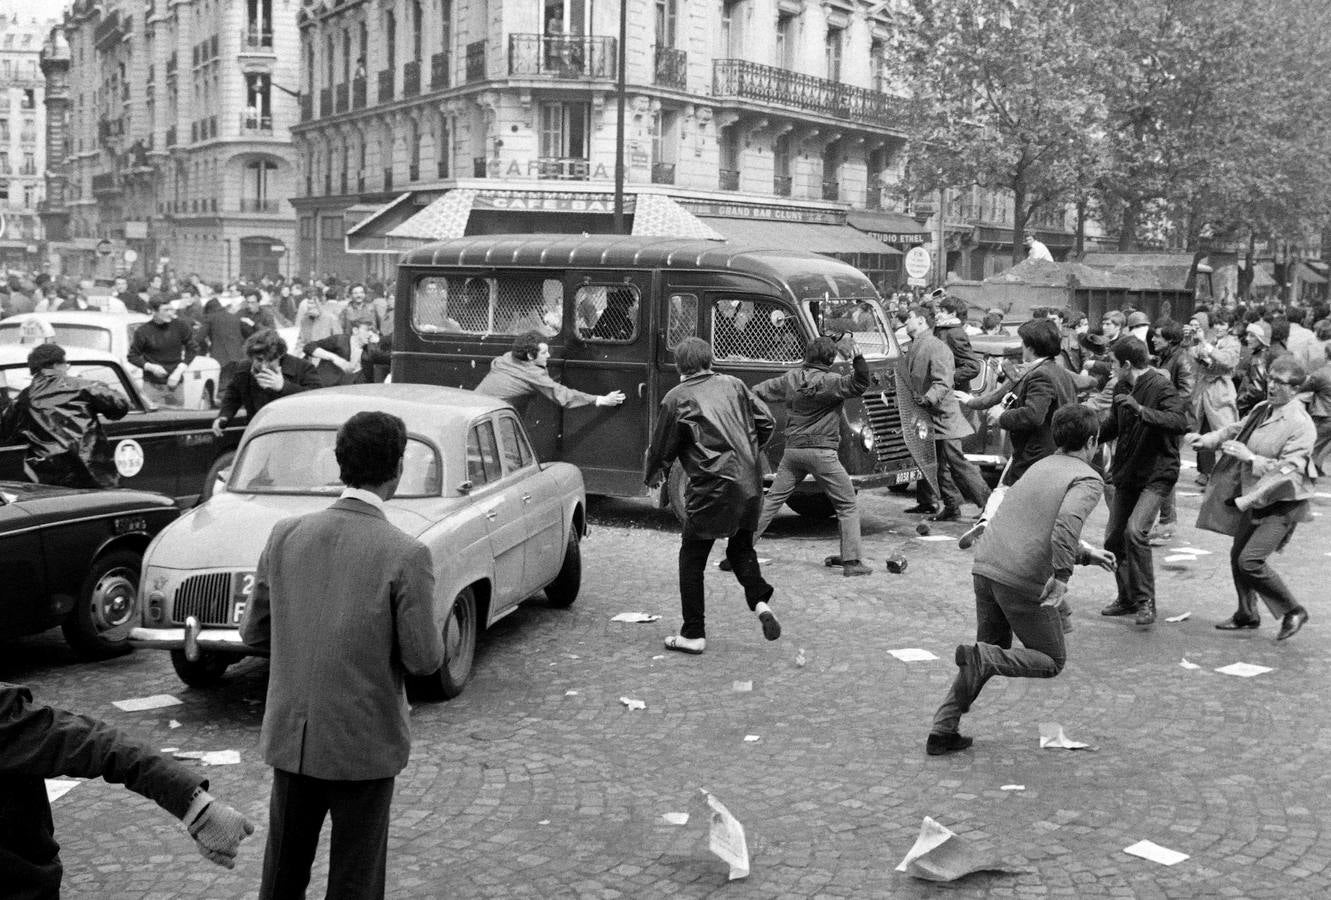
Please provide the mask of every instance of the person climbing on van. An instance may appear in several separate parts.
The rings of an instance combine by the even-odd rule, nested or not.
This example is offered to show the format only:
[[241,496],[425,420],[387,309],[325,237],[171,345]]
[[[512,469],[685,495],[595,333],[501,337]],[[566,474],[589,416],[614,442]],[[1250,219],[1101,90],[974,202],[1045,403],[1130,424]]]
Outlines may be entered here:
[[489,372],[475,388],[476,392],[492,396],[510,403],[523,415],[531,398],[537,395],[543,396],[565,409],[593,405],[600,407],[617,407],[625,401],[625,394],[618,389],[603,395],[590,394],[558,384],[549,374],[546,367],[550,356],[549,345],[541,332],[529,331],[515,337],[511,350],[491,361]]

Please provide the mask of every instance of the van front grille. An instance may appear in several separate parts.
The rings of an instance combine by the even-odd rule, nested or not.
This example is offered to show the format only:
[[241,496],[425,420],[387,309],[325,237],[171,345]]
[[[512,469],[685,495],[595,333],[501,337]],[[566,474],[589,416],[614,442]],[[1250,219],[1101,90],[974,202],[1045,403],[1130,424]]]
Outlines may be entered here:
[[904,440],[898,405],[894,395],[886,391],[877,393],[866,393],[862,398],[866,416],[874,436],[875,471],[890,471],[907,468],[914,468],[916,464]]

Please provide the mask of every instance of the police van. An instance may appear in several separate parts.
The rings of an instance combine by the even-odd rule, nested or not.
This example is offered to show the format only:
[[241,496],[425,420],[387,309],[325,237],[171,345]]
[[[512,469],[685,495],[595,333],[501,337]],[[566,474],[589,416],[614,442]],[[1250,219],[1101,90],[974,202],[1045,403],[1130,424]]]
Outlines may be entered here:
[[[845,402],[840,457],[857,488],[891,486],[934,477],[933,433],[928,414],[916,405],[899,369],[900,351],[872,283],[853,266],[818,254],[708,240],[602,235],[542,235],[468,236],[408,251],[399,263],[392,368],[392,381],[474,388],[489,371],[490,361],[508,351],[515,335],[538,330],[550,346],[549,373],[565,386],[599,396],[619,389],[627,396],[623,406],[562,409],[540,397],[527,408],[525,423],[541,459],[571,462],[581,468],[589,495],[640,496],[643,492],[643,461],[663,395],[679,382],[672,350],[687,337],[700,337],[712,345],[716,369],[752,385],[800,366],[806,344],[821,333],[836,337],[850,331],[869,364],[871,384],[863,397]],[[831,502],[808,480],[788,503],[800,515],[821,517],[833,514]],[[785,410],[777,405],[778,433],[765,449],[767,480],[781,459]],[[682,514],[682,475],[677,465],[662,489],[661,501]],[[849,360],[837,360],[836,370],[849,371]]]

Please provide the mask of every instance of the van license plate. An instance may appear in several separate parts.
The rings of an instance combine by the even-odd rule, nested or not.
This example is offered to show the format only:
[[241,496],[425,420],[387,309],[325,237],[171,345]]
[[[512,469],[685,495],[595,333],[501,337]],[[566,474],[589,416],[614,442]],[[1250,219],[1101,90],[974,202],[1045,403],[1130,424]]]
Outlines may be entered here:
[[912,469],[896,473],[895,480],[895,484],[905,484],[918,479],[922,477],[922,472],[918,469]]

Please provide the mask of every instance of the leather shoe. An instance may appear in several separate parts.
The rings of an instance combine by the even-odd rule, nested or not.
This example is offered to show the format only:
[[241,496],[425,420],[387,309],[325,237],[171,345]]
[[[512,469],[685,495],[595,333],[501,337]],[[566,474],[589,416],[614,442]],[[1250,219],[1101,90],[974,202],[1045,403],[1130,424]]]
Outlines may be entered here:
[[969,748],[973,743],[973,739],[967,736],[963,736],[958,733],[930,733],[927,738],[926,745],[926,754],[932,756],[939,756]]
[[969,550],[985,531],[988,524],[984,519],[972,525],[959,539],[958,544],[959,549],[964,550]]
[[872,574],[872,569],[862,563],[858,560],[845,560],[842,565],[843,569],[843,577],[849,577],[867,575]]
[[1103,616],[1122,616],[1136,613],[1136,607],[1117,599],[1115,602],[1104,608],[1099,612]]
[[823,562],[825,567],[839,567],[843,565],[843,561],[839,555],[826,556]]
[[958,521],[961,517],[961,513],[960,509],[953,507],[946,507],[939,512],[931,517],[934,522],[945,522]]
[[1228,631],[1257,629],[1260,625],[1260,620],[1241,620],[1236,616],[1232,616],[1223,622],[1217,623],[1214,627],[1219,630]]
[[1145,601],[1136,610],[1135,624],[1139,626],[1149,626],[1154,624],[1156,620],[1156,610],[1154,601]]
[[718,564],[718,568],[720,571],[729,572],[733,571],[733,565],[729,558],[722,558]]
[[1281,628],[1275,640],[1280,641],[1288,639],[1297,633],[1308,620],[1308,614],[1303,608],[1299,608],[1286,615],[1283,619]]
[[904,513],[913,515],[917,514],[932,515],[938,512],[938,507],[933,505],[917,504],[904,510]]

